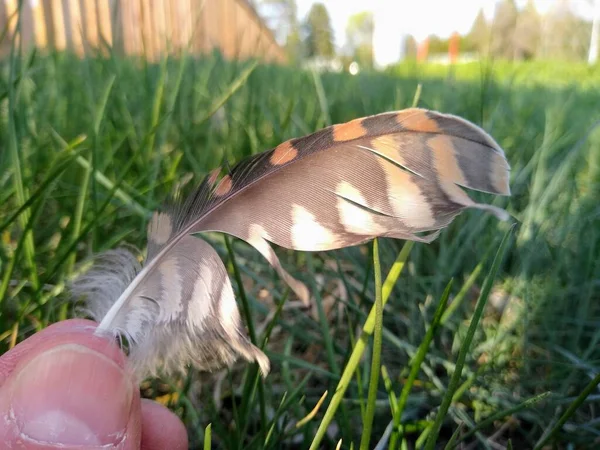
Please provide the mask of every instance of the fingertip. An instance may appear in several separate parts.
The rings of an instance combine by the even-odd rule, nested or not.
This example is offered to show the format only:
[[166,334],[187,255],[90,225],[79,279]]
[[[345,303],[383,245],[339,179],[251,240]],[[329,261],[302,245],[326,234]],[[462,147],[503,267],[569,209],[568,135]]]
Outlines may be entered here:
[[95,335],[96,323],[88,320],[74,319],[53,324],[22,342],[0,358],[0,415],[11,419],[0,424],[0,439],[7,443],[28,442],[23,448],[53,448],[63,445],[84,445],[89,448],[120,442],[127,449],[139,448],[141,429],[139,391],[124,354],[114,340]]
[[0,357],[0,387],[8,376],[20,365],[25,363],[36,355],[61,345],[75,343],[103,354],[123,368],[126,363],[126,357],[117,344],[115,340],[93,334],[98,324],[94,321],[82,319],[71,319],[52,324],[24,340]]
[[154,401],[147,399],[142,399],[142,441],[141,450],[161,450],[166,448],[176,450],[186,450],[188,447],[188,436],[187,431],[184,425],[177,415],[167,408]]

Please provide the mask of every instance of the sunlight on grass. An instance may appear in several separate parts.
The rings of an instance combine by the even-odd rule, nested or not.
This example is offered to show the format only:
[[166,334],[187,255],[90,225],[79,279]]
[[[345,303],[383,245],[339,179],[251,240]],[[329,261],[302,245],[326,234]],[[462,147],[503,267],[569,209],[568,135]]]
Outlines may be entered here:
[[[230,62],[215,54],[199,60],[183,54],[151,65],[120,57],[79,59],[67,54],[13,55],[0,64],[0,171],[0,341],[4,351],[49,324],[73,314],[66,289],[73,276],[85,268],[90,254],[126,243],[144,249],[148,214],[175,192],[186,192],[219,163],[233,164],[244,157],[334,123],[413,105],[458,114],[482,126],[502,145],[511,164],[511,197],[494,200],[517,220],[516,228],[476,211],[465,211],[430,245],[379,238],[378,242],[330,252],[308,254],[275,249],[286,268],[310,287],[316,304],[307,312],[256,250],[234,239],[212,236],[208,238],[227,264],[251,340],[269,355],[273,372],[263,381],[255,365],[238,364],[230,370],[211,375],[192,372],[179,379],[149,381],[142,386],[145,397],[166,400],[188,427],[191,448],[262,449],[289,448],[444,448],[499,445],[509,448],[584,445],[597,437],[596,394],[600,355],[598,284],[600,279],[599,144],[600,103],[595,68],[559,67],[537,65],[460,67],[451,78],[440,66],[398,67],[384,74],[349,75],[311,72],[244,61]],[[567,75],[580,78],[579,85],[568,84]],[[472,192],[473,198],[487,200],[486,193]]]

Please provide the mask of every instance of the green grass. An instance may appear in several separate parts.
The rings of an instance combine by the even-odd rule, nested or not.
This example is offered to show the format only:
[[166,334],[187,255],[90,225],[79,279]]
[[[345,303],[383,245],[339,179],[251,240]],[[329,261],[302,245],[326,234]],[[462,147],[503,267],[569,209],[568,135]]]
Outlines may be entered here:
[[[514,216],[516,227],[475,211],[463,214],[430,246],[380,238],[374,262],[372,244],[324,253],[278,252],[285,266],[313,289],[317,303],[313,316],[296,307],[285,286],[257,252],[240,241],[215,238],[213,243],[229,269],[253,340],[266,349],[274,370],[263,382],[254,366],[240,365],[217,376],[192,372],[184,379],[145,381],[142,394],[166,402],[187,424],[192,448],[335,448],[341,438],[343,448],[449,448],[469,442],[482,449],[500,445],[526,449],[547,444],[593,448],[600,435],[597,386],[600,363],[600,160],[600,94],[593,78],[598,71],[561,73],[559,82],[523,83],[501,64],[473,66],[465,76],[448,76],[434,68],[383,74],[312,74],[289,68],[225,61],[218,57],[172,59],[156,65],[114,57],[80,60],[64,53],[7,59],[0,64],[0,343],[3,351],[52,322],[72,315],[66,287],[88,255],[126,243],[144,248],[147,215],[175,190],[187,188],[216,166],[272,147],[286,139],[365,115],[409,107],[416,99],[420,106],[460,115],[486,128],[506,150],[511,166],[512,198],[494,200]],[[566,72],[547,63],[549,73]],[[381,292],[382,316],[375,301]],[[514,69],[535,72],[536,65]],[[482,193],[472,196],[491,201]],[[312,411],[324,395],[323,405]]]
[[482,71],[494,80],[500,82],[508,81],[519,86],[566,87],[573,84],[590,89],[597,88],[600,84],[600,64],[590,65],[585,62],[541,60],[523,62],[501,61],[476,61],[461,63],[454,66],[440,63],[432,63],[420,64],[413,60],[399,63],[386,68],[386,72],[397,76],[420,77],[425,79],[449,77],[463,81],[480,82]]

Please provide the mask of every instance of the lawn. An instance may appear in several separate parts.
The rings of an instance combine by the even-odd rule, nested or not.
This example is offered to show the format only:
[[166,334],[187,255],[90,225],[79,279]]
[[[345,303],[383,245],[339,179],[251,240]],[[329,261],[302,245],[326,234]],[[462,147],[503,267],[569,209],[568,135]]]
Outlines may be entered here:
[[[202,59],[174,58],[157,65],[116,57],[79,60],[65,53],[5,60],[0,67],[0,343],[3,352],[46,325],[75,314],[67,286],[94,253],[129,243],[145,250],[147,216],[177,189],[189,189],[220,163],[235,161],[331,124],[413,105],[459,115],[484,127],[505,150],[511,167],[511,198],[472,195],[507,209],[514,219],[506,223],[474,210],[463,213],[430,245],[388,239],[332,252],[306,253],[276,249],[287,269],[310,286],[317,306],[307,314],[262,257],[244,242],[211,235],[211,241],[228,267],[239,299],[249,302],[253,328],[271,360],[273,372],[262,382],[255,367],[243,363],[215,375],[191,372],[186,378],[143,382],[142,393],[169,405],[187,424],[192,448],[201,448],[210,438],[214,448],[319,448],[359,448],[360,438],[371,448],[448,447],[472,442],[471,448],[535,447],[555,443],[557,447],[596,448],[600,435],[598,377],[600,362],[600,105],[596,69],[567,71],[547,62],[540,68],[517,67],[519,73],[543,73],[534,84],[492,64],[470,65],[466,75],[437,69],[396,69],[384,74],[314,74],[295,69],[224,61],[217,54]],[[381,265],[384,307],[382,327],[375,327],[376,274]],[[371,433],[362,438],[363,420],[375,414]],[[380,371],[371,368],[381,338]],[[377,390],[368,391],[379,373]],[[359,335],[364,324],[371,333]],[[323,404],[309,416],[323,396]]]

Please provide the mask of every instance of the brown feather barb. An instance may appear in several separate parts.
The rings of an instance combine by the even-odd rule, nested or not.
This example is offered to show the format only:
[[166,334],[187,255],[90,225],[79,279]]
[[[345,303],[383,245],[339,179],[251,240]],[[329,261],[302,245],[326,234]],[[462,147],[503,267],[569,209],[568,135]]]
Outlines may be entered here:
[[263,376],[269,371],[269,361],[263,352],[250,343],[243,329],[230,282],[222,262],[210,245],[190,234],[211,231],[223,232],[246,241],[259,251],[305,303],[309,304],[309,293],[306,287],[283,269],[269,242],[290,249],[307,251],[330,250],[360,244],[377,237],[390,237],[430,243],[464,208],[478,208],[490,211],[503,220],[509,217],[504,210],[490,205],[474,203],[461,187],[501,195],[509,195],[509,166],[500,146],[482,129],[459,117],[421,109],[408,109],[363,118],[326,128],[307,136],[286,141],[275,148],[243,160],[221,178],[219,169],[210,173],[195,192],[169,210],[154,214],[148,229],[148,255],[142,268],[128,252],[121,250],[108,253],[105,260],[76,283],[75,292],[87,295],[91,313],[100,323],[97,331],[126,336],[131,344],[130,359],[141,376],[155,373],[160,366],[168,373],[191,364],[200,369],[213,370],[229,365],[239,357],[259,363]]

